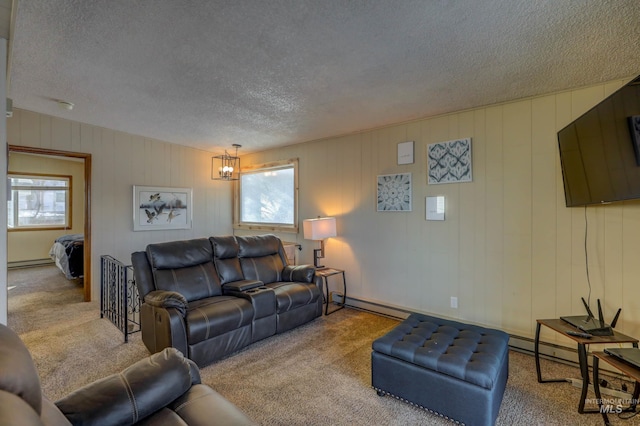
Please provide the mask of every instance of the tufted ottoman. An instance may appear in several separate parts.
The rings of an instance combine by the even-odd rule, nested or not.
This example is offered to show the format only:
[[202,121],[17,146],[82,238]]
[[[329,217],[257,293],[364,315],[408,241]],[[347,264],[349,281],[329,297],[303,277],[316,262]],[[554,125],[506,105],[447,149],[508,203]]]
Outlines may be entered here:
[[470,425],[493,425],[498,415],[508,376],[508,335],[504,332],[425,315],[414,313],[388,333],[373,342],[372,363],[372,385],[380,396],[387,394],[421,407],[455,422]]

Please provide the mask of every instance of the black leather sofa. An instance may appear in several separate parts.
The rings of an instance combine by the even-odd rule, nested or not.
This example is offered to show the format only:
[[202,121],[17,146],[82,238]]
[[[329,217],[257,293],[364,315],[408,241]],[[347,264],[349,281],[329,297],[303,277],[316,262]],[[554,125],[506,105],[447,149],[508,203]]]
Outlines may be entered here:
[[131,257],[135,280],[142,301],[140,315],[142,339],[151,354],[168,347],[175,347],[201,367],[222,358],[254,342],[291,329],[308,322],[322,314],[322,299],[319,280],[315,276],[315,267],[308,265],[288,265],[282,242],[274,235],[240,237],[224,236],[149,244],[144,252],[134,252]]
[[200,383],[199,368],[175,349],[168,348],[134,364],[119,374],[115,374],[82,387],[54,403],[43,396],[37,370],[29,352],[17,334],[0,323],[0,425],[41,426],[99,425],[104,426],[149,425],[213,426],[250,425],[254,423],[236,407],[208,386]]

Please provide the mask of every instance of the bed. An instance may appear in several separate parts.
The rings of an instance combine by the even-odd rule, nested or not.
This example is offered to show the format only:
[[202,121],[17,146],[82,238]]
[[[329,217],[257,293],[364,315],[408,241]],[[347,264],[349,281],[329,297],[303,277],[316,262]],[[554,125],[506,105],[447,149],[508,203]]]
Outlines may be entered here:
[[67,279],[74,279],[83,277],[83,264],[84,238],[83,234],[69,234],[56,238],[50,250],[49,255],[59,269],[63,272]]

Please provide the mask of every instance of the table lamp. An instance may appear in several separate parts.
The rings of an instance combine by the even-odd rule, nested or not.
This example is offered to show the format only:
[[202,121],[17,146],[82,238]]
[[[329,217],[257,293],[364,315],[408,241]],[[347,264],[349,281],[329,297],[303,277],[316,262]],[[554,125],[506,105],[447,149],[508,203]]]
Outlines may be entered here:
[[318,265],[318,258],[324,258],[324,239],[337,236],[336,229],[336,219],[333,217],[325,217],[323,218],[319,217],[314,219],[307,219],[303,221],[303,233],[305,239],[320,241],[320,249],[314,249],[314,267],[323,269],[324,265]]

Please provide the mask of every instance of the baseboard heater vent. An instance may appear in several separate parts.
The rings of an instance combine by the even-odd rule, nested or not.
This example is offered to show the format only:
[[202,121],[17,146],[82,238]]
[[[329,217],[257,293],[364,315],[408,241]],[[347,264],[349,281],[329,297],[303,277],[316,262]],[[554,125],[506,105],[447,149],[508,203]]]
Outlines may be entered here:
[[[349,297],[346,297],[346,306],[402,320],[408,317],[413,311],[398,307],[383,304],[371,301]],[[545,342],[540,342],[539,347],[539,353],[542,359],[547,359],[568,364],[579,369],[579,363],[577,349]],[[534,339],[510,334],[509,345],[511,349],[534,356],[535,347]],[[617,370],[605,364],[607,363],[600,363],[600,369],[617,377],[623,377]],[[337,303],[343,303],[343,294],[336,292],[332,292],[330,299]],[[588,356],[589,367],[592,367],[592,357]],[[579,380],[581,379],[567,379],[567,381]],[[603,346],[598,345],[595,350],[600,350],[597,348]]]
[[109,255],[103,255],[101,258],[101,285],[100,312],[101,318],[107,317],[124,335],[124,341],[128,343],[128,336],[133,333],[140,331],[140,300],[133,274],[133,270],[132,266],[127,266]]
[[53,260],[49,258],[50,259],[39,259],[19,261],[9,262],[7,264],[7,269],[15,269],[32,267],[43,266],[49,266],[55,264]]

